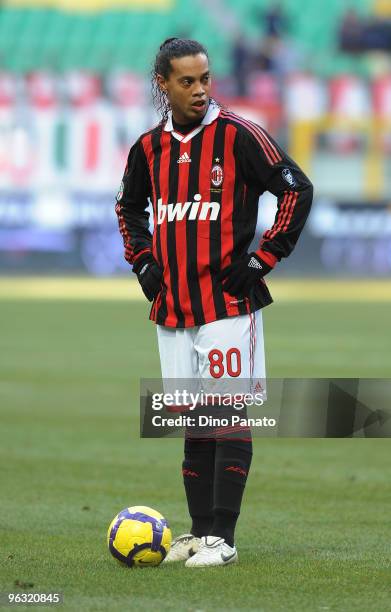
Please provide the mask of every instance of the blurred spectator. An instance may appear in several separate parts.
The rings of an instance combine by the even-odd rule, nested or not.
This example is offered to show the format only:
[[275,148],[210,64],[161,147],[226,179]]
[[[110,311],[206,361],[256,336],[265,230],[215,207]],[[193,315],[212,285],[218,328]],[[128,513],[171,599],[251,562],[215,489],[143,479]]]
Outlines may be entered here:
[[268,36],[261,41],[259,53],[257,55],[257,65],[258,69],[273,73],[277,77],[284,77],[294,71],[299,69],[301,62],[301,55],[294,41],[288,38],[281,38],[273,36]]
[[363,34],[363,45],[366,50],[370,50],[383,51],[387,52],[391,51],[391,21],[387,19],[373,19],[367,21]]
[[362,44],[363,24],[358,14],[352,7],[343,16],[339,32],[339,46],[341,50],[350,53],[356,53],[362,51]]
[[275,77],[282,77],[299,68],[300,60],[300,55],[295,43],[287,36],[288,25],[288,21],[285,15],[282,2],[277,1],[270,3],[266,10],[257,10],[257,17],[262,26],[262,30],[264,34],[254,58],[255,69],[272,73]]
[[235,94],[240,97],[245,97],[248,93],[247,77],[250,69],[251,53],[245,41],[245,37],[239,33],[236,36],[232,48],[232,70],[235,81]]
[[266,11],[262,15],[265,33],[266,36],[277,37],[283,36],[286,31],[286,24],[287,24],[283,9],[281,2],[275,2],[270,5]]
[[269,36],[264,38],[260,42],[259,47],[259,51],[256,53],[255,62],[257,68],[263,71],[270,72],[273,68],[273,63],[272,61],[273,55],[274,37]]
[[387,52],[391,50],[391,20],[386,18],[362,19],[357,12],[352,8],[347,11],[343,17],[339,32],[339,46],[341,50],[352,54],[357,53],[374,50]]
[[284,37],[284,39],[274,38],[272,46],[272,57],[271,55],[272,70],[276,76],[284,77],[297,70],[300,68],[301,60],[301,54],[294,40]]

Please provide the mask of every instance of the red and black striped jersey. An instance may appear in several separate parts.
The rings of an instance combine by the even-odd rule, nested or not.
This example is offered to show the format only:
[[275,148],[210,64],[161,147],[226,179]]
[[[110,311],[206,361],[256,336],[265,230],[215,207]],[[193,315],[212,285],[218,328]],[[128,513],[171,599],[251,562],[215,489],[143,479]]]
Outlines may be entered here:
[[[224,291],[218,277],[220,271],[235,259],[246,254],[256,231],[259,197],[266,190],[277,196],[277,211],[273,226],[264,233],[257,252],[263,260],[271,266],[291,253],[306,221],[312,201],[312,184],[296,164],[260,126],[231,112],[221,109],[212,101],[201,124],[185,135],[175,131],[171,117],[140,137],[130,151],[121,189],[117,197],[116,210],[125,248],[125,257],[131,265],[146,252],[151,252],[163,270],[162,289],[154,301],[149,317],[157,323],[169,327],[192,327],[223,318],[252,312],[269,304],[272,299],[264,281],[260,281],[248,298],[236,299]],[[149,230],[148,201],[152,201],[154,224],[153,236]]]

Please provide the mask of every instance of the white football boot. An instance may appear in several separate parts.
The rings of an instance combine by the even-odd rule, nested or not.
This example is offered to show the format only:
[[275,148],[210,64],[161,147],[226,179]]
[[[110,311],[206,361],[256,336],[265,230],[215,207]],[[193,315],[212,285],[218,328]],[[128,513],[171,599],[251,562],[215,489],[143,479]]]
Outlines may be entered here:
[[201,542],[197,553],[186,561],[185,567],[197,567],[220,566],[238,562],[238,556],[236,547],[230,547],[223,538],[212,536],[201,537]]
[[197,553],[200,545],[201,539],[190,534],[184,534],[174,539],[169,552],[163,561],[163,563],[167,563],[187,560]]

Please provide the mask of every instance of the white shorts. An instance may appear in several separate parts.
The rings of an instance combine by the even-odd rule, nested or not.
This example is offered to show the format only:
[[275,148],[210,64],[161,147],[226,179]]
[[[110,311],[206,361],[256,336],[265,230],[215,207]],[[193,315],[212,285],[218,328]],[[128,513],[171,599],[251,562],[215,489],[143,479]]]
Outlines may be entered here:
[[170,380],[174,386],[179,384],[173,382],[186,379],[186,385],[191,386],[193,391],[202,388],[212,392],[231,390],[236,393],[261,393],[265,391],[265,362],[262,312],[259,310],[254,313],[227,318],[191,328],[175,329],[158,325],[157,330],[162,376],[165,392],[169,392]]

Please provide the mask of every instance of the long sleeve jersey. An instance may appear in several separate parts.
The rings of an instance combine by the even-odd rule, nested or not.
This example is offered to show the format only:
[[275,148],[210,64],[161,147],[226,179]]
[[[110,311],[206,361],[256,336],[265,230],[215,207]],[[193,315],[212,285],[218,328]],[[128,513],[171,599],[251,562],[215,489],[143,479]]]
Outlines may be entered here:
[[[263,278],[248,297],[237,299],[223,291],[219,276],[220,271],[234,260],[246,254],[255,234],[258,214],[258,202],[261,194],[267,190],[277,197],[277,210],[273,226],[263,233],[257,253],[270,267],[291,253],[300,235],[311,207],[313,191],[311,182],[297,165],[259,125],[221,108],[212,101],[202,123],[186,135],[175,131],[171,117],[140,136],[130,150],[121,188],[117,197],[116,209],[127,261],[132,265],[145,253],[151,252],[163,271],[162,289],[155,299],[149,317],[158,324],[177,328],[197,326],[220,319],[252,312],[269,304],[272,299]],[[152,202],[154,226],[153,235],[149,230],[149,202]]]

